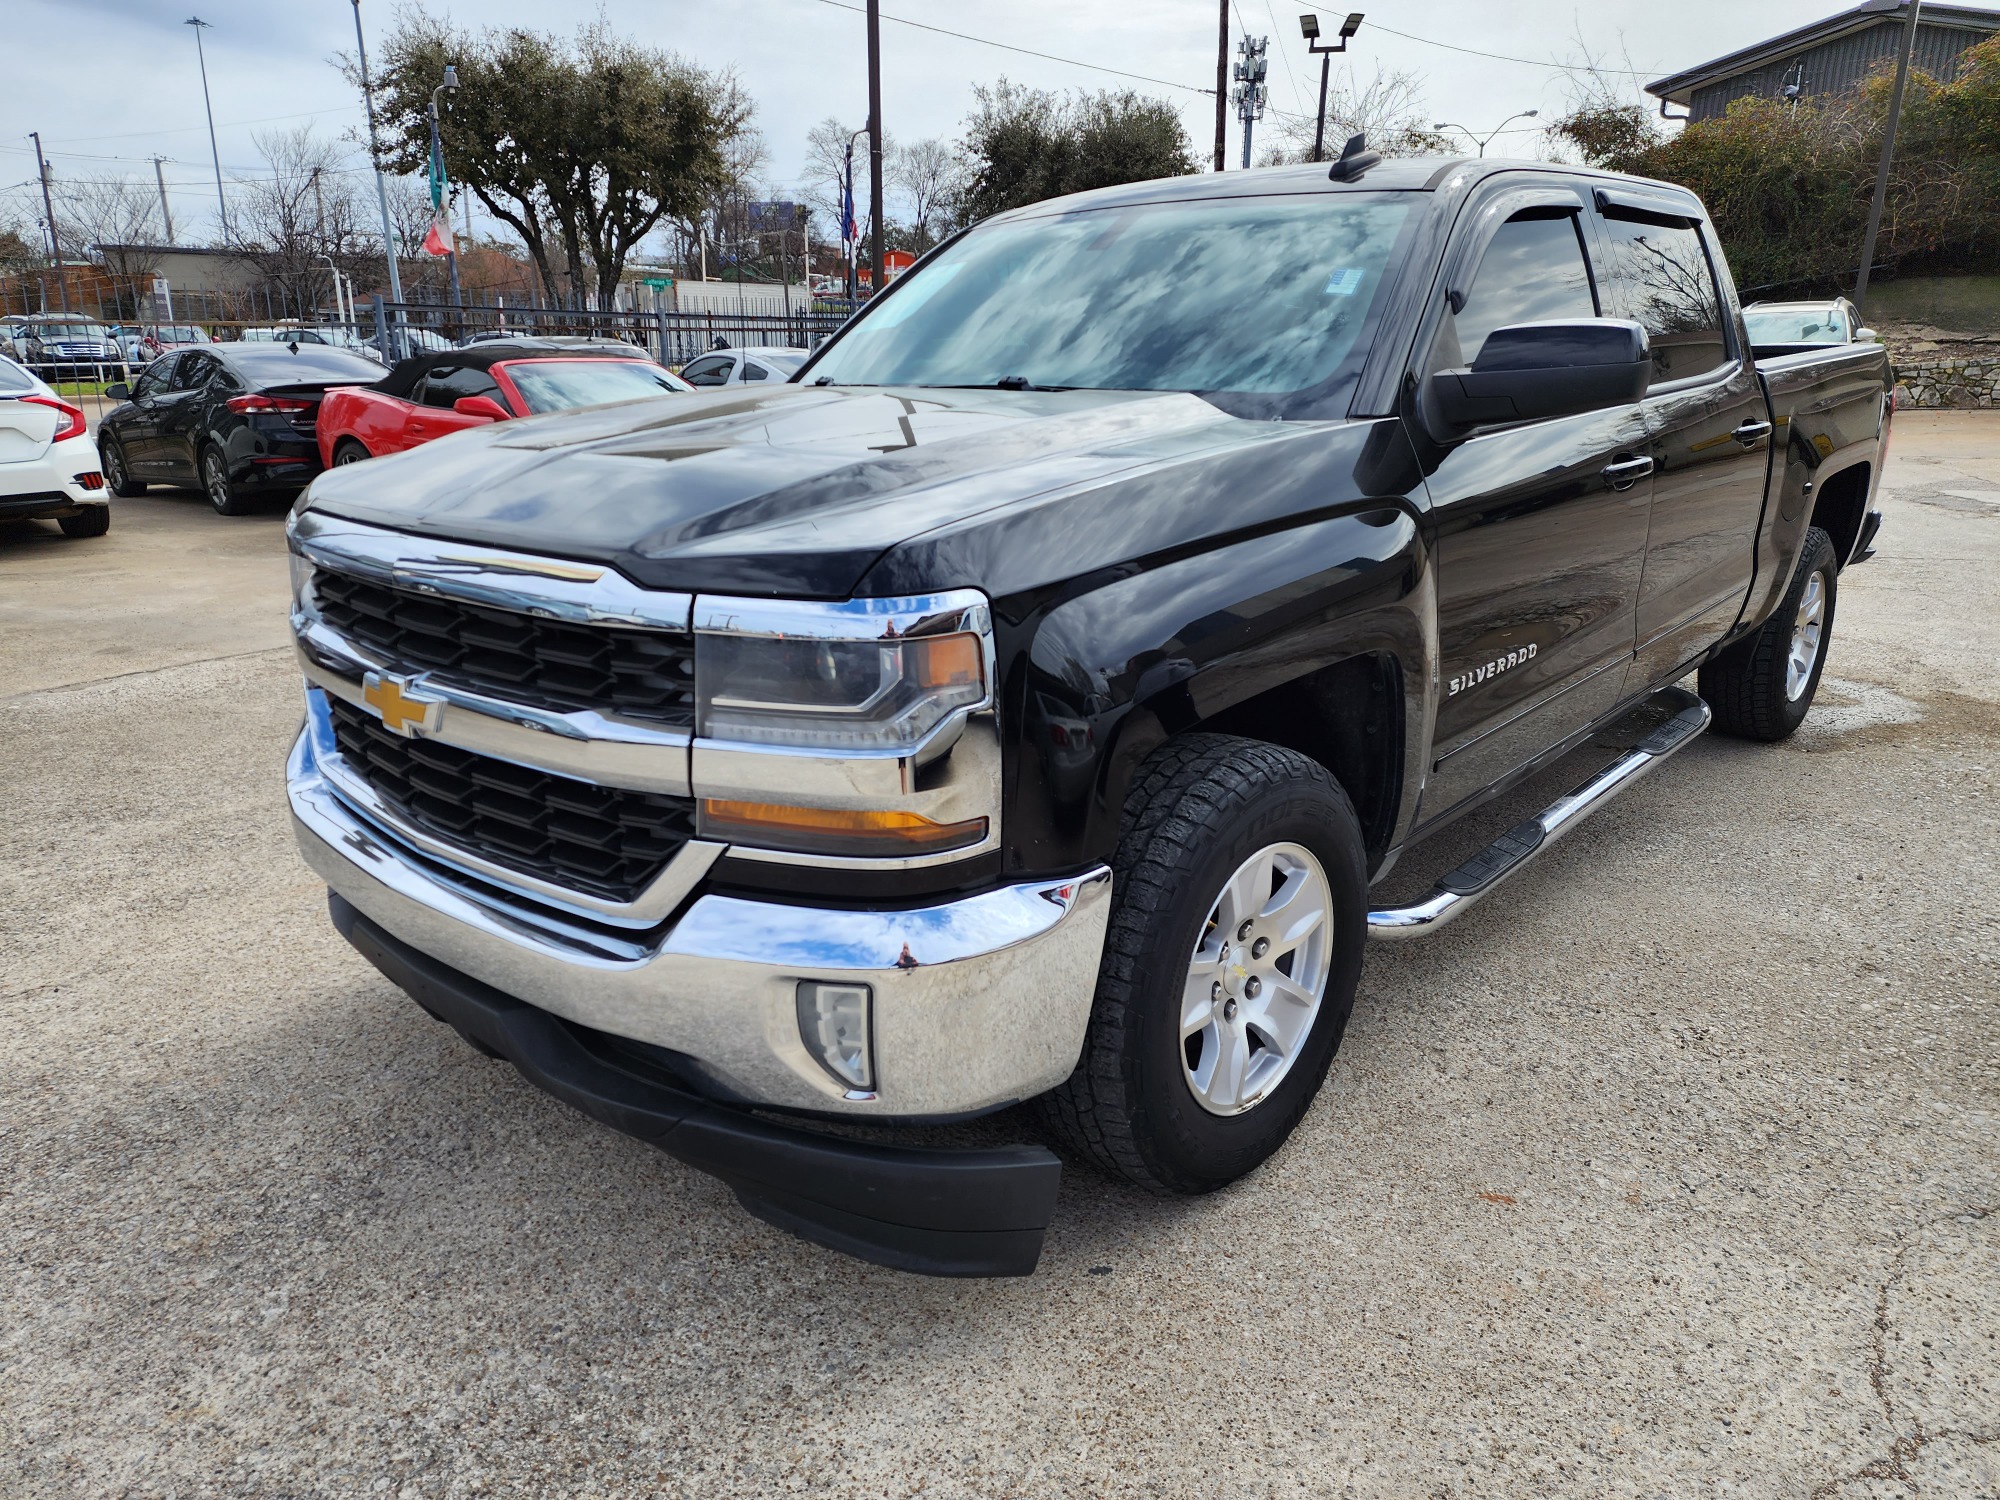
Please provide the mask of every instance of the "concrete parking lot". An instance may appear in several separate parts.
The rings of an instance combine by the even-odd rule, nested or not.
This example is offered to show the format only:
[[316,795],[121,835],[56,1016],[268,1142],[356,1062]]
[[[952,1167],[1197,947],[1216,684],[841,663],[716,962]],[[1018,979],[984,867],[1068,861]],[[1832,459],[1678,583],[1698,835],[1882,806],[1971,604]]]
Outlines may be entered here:
[[422,1015],[337,938],[286,828],[280,766],[300,711],[283,632],[282,516],[220,519],[194,494],[121,500],[103,540],[70,542],[40,523],[0,528],[0,1494],[46,1496],[663,1494],[1888,1497],[2000,1495],[2000,444],[2000,414],[1907,414],[1897,423],[1880,557],[1844,577],[1827,682],[1807,728],[1782,747],[1702,741],[1453,928],[1421,944],[1372,951],[1348,1040],[1300,1133],[1266,1170],[1203,1201],[1160,1202],[1072,1167],[1040,1272],[1011,1283],[927,1282],[831,1255],[746,1217],[720,1185],[562,1108]]

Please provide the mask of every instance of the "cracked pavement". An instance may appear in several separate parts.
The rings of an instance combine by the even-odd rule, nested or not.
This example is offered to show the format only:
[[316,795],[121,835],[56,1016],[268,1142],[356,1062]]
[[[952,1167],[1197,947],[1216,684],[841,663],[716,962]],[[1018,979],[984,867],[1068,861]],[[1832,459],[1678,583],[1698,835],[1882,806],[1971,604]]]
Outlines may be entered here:
[[284,636],[280,517],[217,518],[192,494],[118,501],[109,537],[72,543],[39,524],[0,528],[0,1492],[23,1496],[513,1495],[1756,1496],[1857,1500],[2000,1496],[2000,814],[2000,415],[1907,413],[1897,422],[1880,556],[1843,577],[1826,688],[1804,731],[1778,748],[1704,739],[1458,923],[1426,942],[1371,953],[1353,1023],[1324,1091],[1288,1149],[1251,1179],[1201,1201],[1156,1202],[1072,1166],[1040,1272],[1023,1282],[925,1282],[830,1255],[745,1216],[721,1186],[563,1109],[426,1018],[336,938],[285,826],[280,763],[300,712]]

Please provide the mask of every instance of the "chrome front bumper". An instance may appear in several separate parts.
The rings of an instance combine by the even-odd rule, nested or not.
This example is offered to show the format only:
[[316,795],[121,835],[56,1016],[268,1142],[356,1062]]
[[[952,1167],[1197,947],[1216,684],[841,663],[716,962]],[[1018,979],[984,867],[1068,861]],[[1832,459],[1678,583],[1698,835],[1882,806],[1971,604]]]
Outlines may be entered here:
[[[352,806],[329,782],[310,731],[302,730],[288,763],[288,790],[300,851],[331,889],[390,934],[449,967],[579,1025],[667,1048],[688,1058],[719,1098],[867,1118],[930,1118],[980,1112],[1041,1093],[1067,1077],[1079,1053],[1094,991],[1110,906],[1110,872],[1101,868],[1067,879],[1008,886],[914,910],[874,911],[811,908],[709,893],[696,897],[677,919],[649,932],[604,928],[519,899],[433,851],[421,851]],[[876,1091],[846,1091],[810,1056],[798,1032],[796,985],[812,979],[871,984]]]

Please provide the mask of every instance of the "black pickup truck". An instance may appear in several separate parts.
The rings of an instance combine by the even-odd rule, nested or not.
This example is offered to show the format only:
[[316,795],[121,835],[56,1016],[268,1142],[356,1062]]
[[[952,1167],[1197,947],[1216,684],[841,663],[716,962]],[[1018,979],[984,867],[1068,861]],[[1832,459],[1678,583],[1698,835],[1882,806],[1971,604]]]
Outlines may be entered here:
[[[1844,568],[1870,554],[1891,403],[1883,349],[1857,344],[1754,362],[1727,267],[1700,202],[1670,185],[1527,162],[1379,160],[1352,150],[1337,164],[1180,178],[1081,194],[989,219],[930,254],[821,348],[793,381],[505,422],[316,479],[289,526],[307,715],[288,768],[298,838],[346,937],[423,1007],[558,1096],[726,1181],[751,1212],[823,1244],[916,1272],[1021,1275],[1037,1262],[1061,1166],[1045,1144],[975,1144],[997,1129],[926,1131],[1013,1106],[1071,1154],[1161,1193],[1202,1193],[1256,1168],[1310,1107],[1348,1020],[1367,942],[1433,932],[1705,728],[1770,741],[1794,731],[1815,697]],[[1605,769],[1401,906],[1371,908],[1370,889],[1437,830],[1588,741],[1608,744]]]

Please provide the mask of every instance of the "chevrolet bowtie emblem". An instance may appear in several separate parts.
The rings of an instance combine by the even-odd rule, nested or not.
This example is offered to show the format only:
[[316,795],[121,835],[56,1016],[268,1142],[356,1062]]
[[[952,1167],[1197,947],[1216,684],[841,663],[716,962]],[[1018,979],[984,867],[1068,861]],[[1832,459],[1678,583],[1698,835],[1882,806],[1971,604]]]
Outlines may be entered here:
[[364,677],[363,699],[380,717],[385,727],[393,733],[406,737],[435,732],[442,717],[444,703],[441,699],[428,698],[406,687],[404,680],[369,671]]

